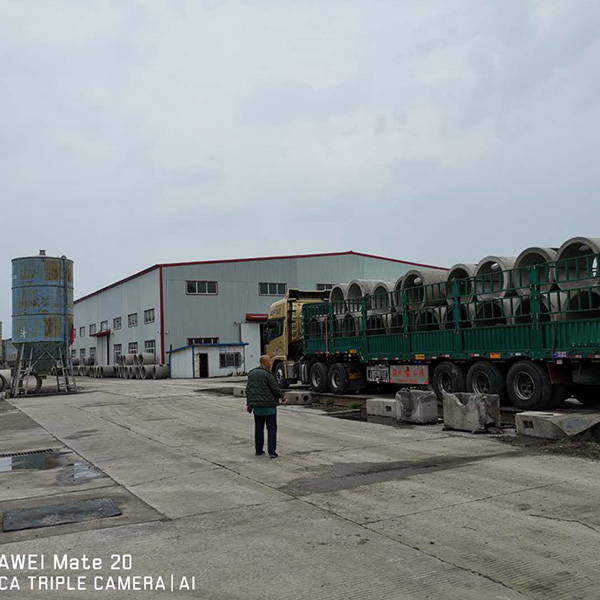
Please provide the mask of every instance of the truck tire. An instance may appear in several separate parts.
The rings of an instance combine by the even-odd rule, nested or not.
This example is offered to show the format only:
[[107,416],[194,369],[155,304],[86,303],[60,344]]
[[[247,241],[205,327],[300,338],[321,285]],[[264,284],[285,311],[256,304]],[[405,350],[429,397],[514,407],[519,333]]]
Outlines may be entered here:
[[432,385],[434,392],[441,401],[444,393],[454,393],[465,392],[467,388],[464,370],[461,366],[449,361],[444,361],[436,367],[433,374]]
[[289,382],[286,377],[285,368],[283,362],[278,362],[275,364],[274,371],[275,377],[280,388],[285,389],[289,388]]
[[575,399],[585,405],[591,405],[600,404],[600,386],[594,385],[582,385],[574,384],[571,390]]
[[310,386],[312,390],[317,393],[327,393],[329,390],[328,371],[327,367],[324,363],[318,362],[312,365],[309,376],[310,380]]
[[474,363],[468,370],[466,380],[466,385],[469,392],[481,394],[492,394],[499,395],[501,400],[506,399],[506,377],[498,365],[482,360]]
[[342,363],[336,363],[330,366],[328,374],[328,380],[329,386],[332,392],[337,395],[341,395],[347,393],[349,379],[348,372],[345,365]]
[[554,391],[546,368],[536,363],[525,361],[519,361],[511,366],[508,373],[507,380],[507,389],[509,398],[515,407],[525,410],[542,410],[548,408],[552,402]]

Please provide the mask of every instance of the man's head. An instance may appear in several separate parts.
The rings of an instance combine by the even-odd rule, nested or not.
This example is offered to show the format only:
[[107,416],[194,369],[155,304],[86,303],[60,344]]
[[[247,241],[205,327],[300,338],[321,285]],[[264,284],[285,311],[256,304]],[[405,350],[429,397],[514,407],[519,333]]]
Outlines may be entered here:
[[272,360],[270,356],[268,355],[264,355],[260,357],[260,365],[266,369],[271,370],[272,366]]

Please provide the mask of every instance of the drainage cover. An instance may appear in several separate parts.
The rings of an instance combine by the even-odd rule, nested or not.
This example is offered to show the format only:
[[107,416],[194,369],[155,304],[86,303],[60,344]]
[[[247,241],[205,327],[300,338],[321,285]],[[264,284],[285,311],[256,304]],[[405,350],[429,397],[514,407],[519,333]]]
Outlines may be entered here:
[[3,531],[14,531],[88,521],[122,515],[114,500],[108,498],[95,499],[56,505],[41,506],[24,509],[8,510],[4,512],[3,525]]
[[0,454],[0,458],[4,458],[22,456],[26,456],[51,453],[55,451],[50,448],[49,449],[33,450],[29,451],[17,452],[6,454]]

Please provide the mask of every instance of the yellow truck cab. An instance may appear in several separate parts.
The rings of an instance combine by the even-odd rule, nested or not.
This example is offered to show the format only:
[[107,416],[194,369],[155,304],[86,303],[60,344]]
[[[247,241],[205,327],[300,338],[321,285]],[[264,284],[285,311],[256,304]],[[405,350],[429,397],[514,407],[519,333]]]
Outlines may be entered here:
[[300,377],[298,360],[303,356],[302,341],[303,334],[302,323],[302,308],[304,304],[325,302],[329,296],[329,291],[308,291],[289,289],[286,297],[273,303],[269,310],[268,319],[264,328],[264,352],[273,359],[273,370],[280,386],[285,388],[292,382],[296,382]]

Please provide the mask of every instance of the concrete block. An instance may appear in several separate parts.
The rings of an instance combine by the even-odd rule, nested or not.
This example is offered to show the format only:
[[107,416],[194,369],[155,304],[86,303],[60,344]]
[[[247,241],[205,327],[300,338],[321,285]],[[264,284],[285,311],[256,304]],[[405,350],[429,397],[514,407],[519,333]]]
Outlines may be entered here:
[[457,393],[455,394],[443,394],[443,410],[444,426],[449,429],[475,432],[485,432],[489,426],[500,427],[501,422],[500,415],[500,399],[498,395],[493,395],[466,393]]
[[437,423],[438,419],[438,402],[436,394],[432,391],[416,389],[407,389],[399,391],[396,395],[396,417],[398,421],[421,424],[428,424]]
[[596,412],[567,413],[555,412],[540,412],[531,411],[516,414],[516,430],[518,435],[554,440],[569,438],[580,440],[600,439],[600,415]]
[[233,396],[238,397],[245,397],[246,395],[246,387],[244,386],[235,386],[232,388],[233,394]]
[[314,398],[312,392],[306,391],[286,391],[287,405],[308,405],[313,403],[315,399]]
[[375,416],[396,418],[396,400],[380,399],[367,399],[366,404],[367,415]]

